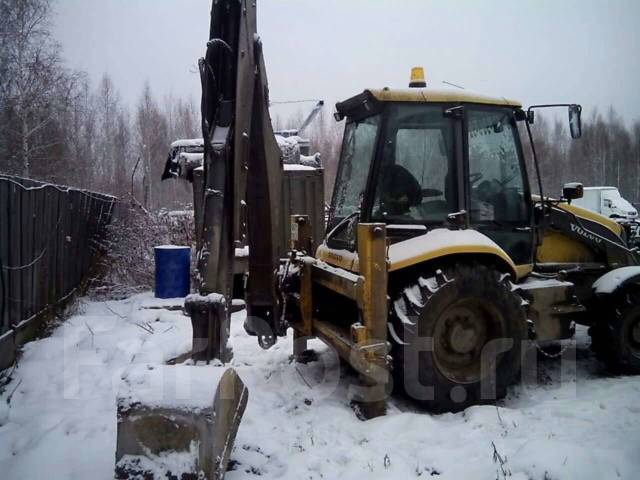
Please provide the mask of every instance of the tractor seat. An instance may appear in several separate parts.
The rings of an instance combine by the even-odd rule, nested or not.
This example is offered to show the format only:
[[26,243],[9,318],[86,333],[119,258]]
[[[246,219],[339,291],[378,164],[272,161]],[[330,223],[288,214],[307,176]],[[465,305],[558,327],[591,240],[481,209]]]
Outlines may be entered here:
[[408,212],[410,208],[420,205],[422,201],[422,189],[420,184],[414,176],[405,168],[399,165],[389,165],[382,170],[380,184],[380,197],[382,210],[392,216],[402,215]]

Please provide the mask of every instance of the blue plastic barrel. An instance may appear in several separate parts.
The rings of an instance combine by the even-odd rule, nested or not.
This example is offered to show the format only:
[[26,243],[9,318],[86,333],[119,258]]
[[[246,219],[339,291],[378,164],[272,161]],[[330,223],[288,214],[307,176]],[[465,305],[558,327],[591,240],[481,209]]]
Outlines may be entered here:
[[190,247],[182,246],[165,245],[155,247],[155,281],[156,285],[155,292],[155,297],[163,299],[185,297],[190,293],[190,267],[191,251]]

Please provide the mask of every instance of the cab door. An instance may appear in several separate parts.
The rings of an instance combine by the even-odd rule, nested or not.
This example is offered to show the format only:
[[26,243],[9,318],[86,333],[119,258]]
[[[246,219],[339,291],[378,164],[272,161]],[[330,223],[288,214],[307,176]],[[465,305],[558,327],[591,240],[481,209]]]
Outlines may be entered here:
[[465,126],[467,145],[467,165],[469,218],[471,226],[485,234],[503,248],[516,265],[527,265],[533,263],[534,246],[533,213],[528,179],[513,108],[469,106],[465,108]]

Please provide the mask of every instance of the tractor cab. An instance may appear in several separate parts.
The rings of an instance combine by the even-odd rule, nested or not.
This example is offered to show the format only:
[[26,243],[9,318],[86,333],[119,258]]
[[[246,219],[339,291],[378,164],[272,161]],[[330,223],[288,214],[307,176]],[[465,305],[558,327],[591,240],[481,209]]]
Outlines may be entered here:
[[340,162],[333,193],[327,248],[354,251],[356,247],[355,226],[358,222],[381,222],[387,224],[387,233],[392,244],[437,229],[459,230],[469,228],[480,231],[502,248],[517,266],[533,264],[534,220],[531,196],[517,122],[527,118],[519,103],[511,100],[481,96],[459,89],[410,88],[405,90],[368,90],[337,105],[336,119],[347,118]]

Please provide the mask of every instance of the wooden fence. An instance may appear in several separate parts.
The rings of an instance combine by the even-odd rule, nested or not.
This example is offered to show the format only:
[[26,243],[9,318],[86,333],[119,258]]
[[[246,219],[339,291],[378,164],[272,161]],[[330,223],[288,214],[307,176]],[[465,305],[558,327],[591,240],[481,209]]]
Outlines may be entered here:
[[10,365],[15,359],[16,347],[33,337],[48,312],[73,294],[86,276],[92,265],[97,251],[97,242],[104,233],[104,228],[110,220],[116,201],[115,197],[82,190],[59,186],[16,177],[0,175],[0,370]]

